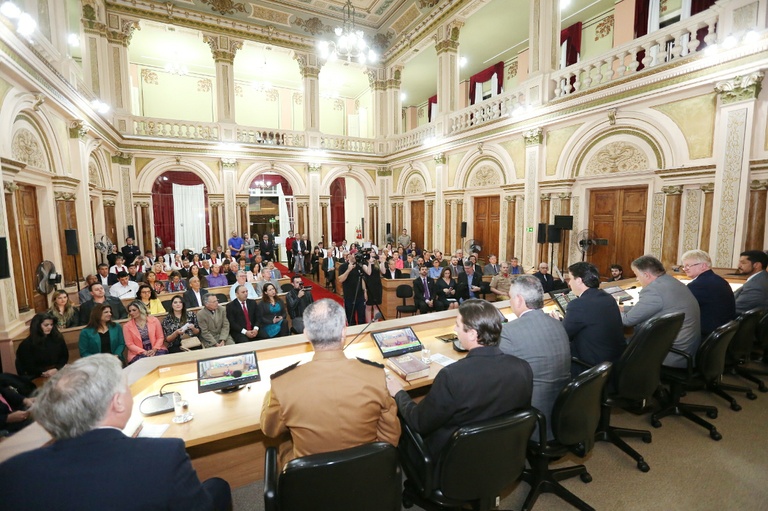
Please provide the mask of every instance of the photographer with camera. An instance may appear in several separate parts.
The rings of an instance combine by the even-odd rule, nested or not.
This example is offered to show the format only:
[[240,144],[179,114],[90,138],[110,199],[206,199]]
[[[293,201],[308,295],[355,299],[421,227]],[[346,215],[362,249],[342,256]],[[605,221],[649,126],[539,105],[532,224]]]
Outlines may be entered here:
[[287,293],[286,297],[288,313],[292,321],[292,330],[299,334],[304,332],[303,316],[304,311],[314,300],[311,291],[311,286],[305,289],[301,276],[294,276],[291,281],[292,289]]
[[344,303],[347,320],[349,326],[361,324],[365,321],[365,304],[367,300],[367,290],[364,276],[371,274],[371,269],[366,254],[361,252],[347,254],[347,259],[339,268],[339,276],[338,280],[342,283],[344,298]]

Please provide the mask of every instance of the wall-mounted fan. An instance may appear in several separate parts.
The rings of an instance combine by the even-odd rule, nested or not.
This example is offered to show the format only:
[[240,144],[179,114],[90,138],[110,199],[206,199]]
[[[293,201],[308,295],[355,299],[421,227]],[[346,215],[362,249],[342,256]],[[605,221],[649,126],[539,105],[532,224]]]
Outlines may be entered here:
[[61,275],[57,273],[56,269],[53,263],[50,261],[44,260],[38,267],[36,271],[37,284],[37,288],[40,293],[47,295],[55,289],[56,284],[61,283]]
[[600,245],[608,245],[608,239],[597,238],[593,232],[587,229],[586,229],[579,232],[574,239],[574,243],[582,254],[582,261],[585,261],[586,255],[591,255],[594,251],[594,247]]
[[106,235],[102,234],[98,234],[94,237],[97,241],[94,244],[95,249],[105,255],[109,254],[112,250],[114,245],[112,241]]
[[465,242],[464,251],[467,257],[474,252],[480,253],[482,250],[482,243],[478,240],[474,239],[470,239]]

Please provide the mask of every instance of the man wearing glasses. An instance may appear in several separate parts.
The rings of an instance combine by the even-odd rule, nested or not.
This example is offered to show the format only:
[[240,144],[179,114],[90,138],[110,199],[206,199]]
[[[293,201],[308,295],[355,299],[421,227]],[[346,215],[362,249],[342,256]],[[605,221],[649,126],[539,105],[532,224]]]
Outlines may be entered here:
[[703,340],[719,326],[723,325],[736,317],[736,310],[734,294],[726,280],[712,271],[711,266],[711,258],[706,252],[699,250],[690,250],[682,255],[682,268],[688,278],[693,280],[688,284],[688,288],[693,294],[699,304],[701,316],[701,334]]

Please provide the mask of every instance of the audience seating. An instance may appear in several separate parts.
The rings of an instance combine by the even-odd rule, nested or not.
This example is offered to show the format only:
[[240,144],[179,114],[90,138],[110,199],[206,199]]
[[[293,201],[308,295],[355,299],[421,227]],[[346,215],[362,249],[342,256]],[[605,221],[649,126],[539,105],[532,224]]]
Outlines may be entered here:
[[396,297],[402,299],[402,305],[398,305],[396,308],[396,317],[400,318],[402,314],[409,314],[414,315],[418,312],[418,308],[414,305],[406,305],[406,299],[413,297],[413,289],[411,284],[405,284],[397,286],[396,290]]
[[539,426],[539,443],[531,442],[527,458],[532,469],[524,471],[523,478],[531,487],[522,509],[526,511],[532,509],[540,493],[552,492],[578,509],[589,511],[594,509],[562,486],[559,481],[579,475],[586,484],[592,480],[584,464],[556,469],[549,469],[550,461],[559,459],[571,451],[583,459],[594,447],[595,434],[600,418],[601,400],[612,364],[606,361],[583,372],[567,385],[560,393],[554,405],[552,413],[552,430],[555,440],[547,442],[546,434],[547,430],[545,416],[537,411]]
[[282,471],[278,471],[277,450],[274,446],[267,448],[265,462],[264,499],[265,511],[320,510],[349,511],[400,511],[401,470],[399,466],[397,449],[390,444],[383,442],[377,442],[343,450],[307,456],[289,461]]
[[[660,419],[670,415],[676,415],[681,416],[709,430],[711,439],[722,440],[722,436],[717,430],[715,426],[698,416],[693,412],[702,412],[712,419],[717,418],[718,412],[717,407],[685,403],[680,401],[686,390],[697,385],[717,389],[722,376],[725,364],[726,351],[739,326],[738,321],[732,321],[715,330],[703,341],[696,354],[694,367],[694,359],[688,354],[672,348],[672,352],[683,355],[687,364],[686,368],[680,368],[662,367],[661,378],[662,382],[670,385],[671,398],[661,410],[652,414],[651,423],[653,427],[661,427]],[[734,401],[731,405],[736,411],[741,408]]]
[[[425,509],[459,508],[470,504],[475,511],[491,510],[504,487],[519,479],[525,467],[526,446],[536,424],[536,409],[525,409],[515,413],[465,426],[456,431],[438,459],[433,459],[420,435],[402,421],[403,431],[399,447],[402,454],[403,467],[407,478],[404,485],[403,506],[409,509],[414,503]],[[414,456],[408,456],[409,452],[418,453]]]
[[600,422],[595,440],[611,442],[635,460],[639,469],[645,473],[651,469],[641,455],[627,444],[621,437],[638,437],[648,444],[653,440],[650,431],[614,427],[610,425],[610,416],[612,407],[627,408],[642,407],[660,386],[660,375],[662,362],[668,353],[682,325],[684,318],[684,313],[664,315],[650,319],[635,328],[635,332],[620,359],[614,363],[613,369],[605,394],[602,406]]
[[[753,375],[745,368],[741,366],[750,360],[755,341],[759,323],[764,311],[760,309],[753,309],[740,315],[737,319],[739,326],[727,351],[725,372],[738,375],[758,384],[761,392],[768,391],[763,381]],[[722,383],[721,388],[725,390],[730,390],[745,393],[748,399],[753,400],[758,398],[750,387]]]

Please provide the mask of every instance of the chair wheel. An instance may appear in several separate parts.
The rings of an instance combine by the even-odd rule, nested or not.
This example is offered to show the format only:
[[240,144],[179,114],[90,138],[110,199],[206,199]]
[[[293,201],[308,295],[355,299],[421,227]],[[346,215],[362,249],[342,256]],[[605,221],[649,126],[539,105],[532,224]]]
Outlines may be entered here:
[[662,427],[662,423],[657,419],[652,419],[651,421],[651,425],[655,428],[659,428]]
[[585,483],[589,483],[592,482],[592,475],[587,472],[580,474],[580,476],[581,480]]
[[644,461],[639,461],[637,464],[637,466],[640,471],[645,473],[649,471],[650,469],[649,465]]
[[761,383],[758,388],[759,391],[764,393],[767,392],[768,392],[768,387],[763,383]]
[[750,392],[746,394],[746,397],[751,400],[753,400],[757,399],[757,395],[752,392]]
[[652,441],[652,436],[649,432],[648,434],[642,436],[641,440],[645,443],[651,443]]
[[719,441],[722,439],[722,435],[718,432],[716,430],[712,430],[711,432],[710,430],[710,436],[713,440],[718,441]]
[[715,411],[707,411],[706,414],[708,418],[712,419],[716,419],[718,417],[718,413],[715,409]]
[[734,403],[731,404],[731,409],[735,411],[740,411],[742,408],[739,404],[734,402]]

